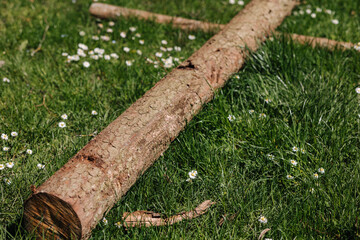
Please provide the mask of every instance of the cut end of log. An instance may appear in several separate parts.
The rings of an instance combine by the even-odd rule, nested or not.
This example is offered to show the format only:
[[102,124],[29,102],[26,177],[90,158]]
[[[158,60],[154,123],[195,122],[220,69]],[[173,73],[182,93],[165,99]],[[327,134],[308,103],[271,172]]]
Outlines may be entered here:
[[77,215],[70,205],[56,196],[46,193],[38,193],[33,195],[24,203],[24,221],[23,223],[26,230],[31,233],[35,231],[39,239],[81,239],[81,223]]

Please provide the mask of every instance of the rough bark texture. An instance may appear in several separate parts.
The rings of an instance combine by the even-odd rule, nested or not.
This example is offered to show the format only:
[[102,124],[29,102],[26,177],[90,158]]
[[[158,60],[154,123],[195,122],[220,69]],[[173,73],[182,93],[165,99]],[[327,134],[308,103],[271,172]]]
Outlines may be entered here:
[[51,233],[66,239],[72,238],[87,239],[90,235],[92,230],[110,208],[123,196],[142,174],[168,147],[170,143],[201,108],[203,104],[209,102],[212,98],[216,89],[223,87],[229,77],[243,66],[246,54],[245,47],[255,51],[258,47],[259,43],[282,22],[296,4],[294,0],[253,0],[236,16],[229,23],[223,30],[213,37],[188,59],[161,80],[83,148],[60,169],[37,189],[24,204],[24,225],[30,232],[39,225],[38,231],[39,235],[46,231],[50,239]]
[[[149,12],[140,10],[136,10],[102,3],[93,3],[90,7],[89,11],[93,15],[97,17],[104,18],[118,18],[119,16],[128,17],[132,16],[141,19],[149,19],[153,20],[158,23],[172,23],[174,27],[178,27],[182,29],[195,30],[212,31],[221,30],[227,25],[221,24],[217,24],[205,22],[189,19],[159,14]],[[296,34],[284,34],[288,37],[302,44],[309,44],[313,47],[320,46],[332,50],[336,48],[342,49],[344,50],[353,48],[355,44],[348,42],[340,42],[332,40],[325,38],[321,38],[309,36],[300,35]],[[277,32],[276,34],[281,35],[282,33]]]
[[226,25],[222,25],[211,23],[177,17],[153,13],[141,10],[125,8],[124,7],[114,6],[109,4],[99,3],[93,3],[89,10],[91,14],[100,18],[117,18],[121,16],[126,18],[127,17],[136,17],[140,19],[150,20],[154,20],[155,22],[162,23],[171,23],[175,27],[183,29],[195,30],[200,29],[207,31],[217,29],[220,27],[224,27]]

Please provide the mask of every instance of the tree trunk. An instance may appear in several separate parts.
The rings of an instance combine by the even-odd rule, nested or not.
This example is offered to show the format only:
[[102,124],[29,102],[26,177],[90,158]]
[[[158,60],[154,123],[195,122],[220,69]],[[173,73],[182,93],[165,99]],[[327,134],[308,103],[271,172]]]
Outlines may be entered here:
[[[199,21],[196,20],[183,18],[158,14],[140,10],[131,9],[113,5],[101,3],[93,3],[90,7],[89,12],[93,15],[100,18],[111,18],[115,19],[121,17],[136,17],[140,19],[153,20],[158,23],[164,23],[166,24],[171,23],[174,27],[178,27],[185,30],[195,30],[212,31],[221,30],[227,25],[221,24],[217,24]],[[285,34],[286,37],[298,42],[301,44],[308,44],[313,47],[320,46],[332,50],[338,48],[344,50],[353,48],[355,44],[348,42],[341,42],[325,38],[321,38],[309,36],[300,35],[296,34]],[[277,35],[281,36],[282,33],[276,32]]]
[[260,41],[279,25],[297,3],[293,0],[253,0],[220,32],[211,39],[188,59],[162,79],[131,106],[73,157],[59,170],[38,188],[33,193],[26,201],[24,205],[24,225],[28,231],[36,230],[39,237],[44,233],[49,239],[53,234],[57,237],[68,239],[87,239],[90,235],[92,230],[111,207],[123,196],[142,174],[168,147],[170,143],[201,108],[203,104],[209,102],[212,98],[216,89],[223,87],[229,77],[243,66],[246,54],[246,47],[253,51],[257,49]]

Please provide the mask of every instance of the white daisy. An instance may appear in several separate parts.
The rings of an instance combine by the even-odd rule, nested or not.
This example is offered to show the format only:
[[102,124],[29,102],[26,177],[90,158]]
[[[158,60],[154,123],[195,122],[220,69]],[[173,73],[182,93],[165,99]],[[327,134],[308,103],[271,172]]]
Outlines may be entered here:
[[109,55],[104,55],[104,59],[106,60],[110,60],[111,58],[111,56]]
[[298,152],[299,150],[299,148],[295,146],[292,148],[293,153],[294,152]]
[[117,223],[113,224],[119,228],[123,227],[122,226],[121,222],[115,222]]
[[174,49],[175,51],[180,52],[181,51],[181,47],[177,46],[175,46]]
[[87,68],[90,66],[90,63],[86,61],[84,63],[83,61],[83,65],[86,69]]
[[272,102],[272,100],[268,98],[267,99],[266,97],[265,102],[268,103]]
[[64,52],[63,51],[62,56],[67,57],[68,55],[68,53]]
[[122,38],[126,38],[126,33],[125,32],[121,32],[120,35]]
[[61,118],[64,120],[67,120],[68,119],[68,115],[67,114],[63,114],[62,116],[61,114]]
[[144,40],[139,40],[139,42],[142,46],[144,44]]
[[238,1],[238,5],[244,6],[242,5],[244,5],[244,1]]
[[9,185],[12,183],[10,179],[6,178],[4,178],[4,182]]
[[259,116],[259,118],[266,118],[266,114],[264,113],[260,113]]
[[169,47],[165,50],[169,51],[173,51],[173,48],[171,47]]
[[334,19],[330,21],[332,22],[332,23],[336,25],[339,24],[339,20],[335,19]]
[[136,50],[136,52],[138,55],[142,55],[142,51],[140,50]]
[[8,140],[8,135],[3,133],[1,136],[2,139],[4,140]]
[[255,111],[252,109],[248,111],[250,113],[248,114],[253,114]]
[[118,59],[119,58],[118,54],[114,53],[111,53],[110,56],[115,59]]
[[97,111],[93,110],[92,110],[91,114],[94,115],[98,115]]
[[130,48],[128,47],[124,47],[123,50],[124,51],[128,53],[130,50]]
[[141,34],[140,33],[136,33],[135,36],[135,37],[140,38],[141,36]]
[[81,36],[85,36],[86,33],[84,31],[80,31],[79,34]]
[[156,52],[155,55],[157,57],[161,58],[163,55],[164,54],[160,52]]
[[125,61],[125,62],[127,66],[131,66],[132,65],[132,61],[128,60]]
[[88,46],[84,44],[80,43],[79,42],[78,47],[81,49],[87,51],[88,50]]
[[113,32],[113,29],[109,28],[106,30],[106,32],[111,33]]
[[102,29],[103,28],[103,24],[102,23],[98,23],[97,26]]
[[311,9],[306,9],[306,11],[305,11],[307,14],[311,14],[312,13]]
[[8,151],[11,149],[8,147],[3,147],[3,151],[7,152]]
[[65,128],[66,127],[66,123],[64,122],[59,122],[58,126],[61,128]]
[[190,40],[195,40],[197,38],[193,35],[189,35],[188,38]]
[[26,152],[26,153],[30,155],[34,152],[30,149],[27,149]]
[[294,178],[292,175],[287,175],[286,178],[290,180]]
[[6,166],[9,168],[13,168],[14,164],[13,162],[9,162],[5,164],[7,165]]
[[6,77],[4,77],[3,80],[3,82],[10,83],[10,79],[9,79]]
[[105,225],[109,224],[108,223],[108,221],[105,217],[102,219],[102,223]]
[[325,169],[321,167],[318,169],[318,171],[319,173],[324,174],[325,173]]
[[317,179],[319,178],[319,175],[316,173],[314,173],[313,176],[316,180]]
[[360,94],[360,87],[357,87],[355,90],[357,94]]
[[164,52],[166,52],[168,50],[164,47],[160,47],[160,50]]
[[4,164],[0,164],[0,170],[2,170],[6,167],[5,166]]
[[98,60],[99,58],[99,56],[97,55],[93,55],[89,57],[93,59],[95,60]]
[[302,154],[305,154],[305,152],[306,154],[305,149],[301,148],[300,151]]
[[266,217],[262,215],[261,215],[258,220],[260,222],[266,224],[268,221]]
[[169,43],[165,40],[161,40],[161,44],[166,45]]
[[105,41],[109,41],[110,39],[110,37],[105,35],[104,36],[100,36],[101,40]]
[[40,169],[44,169],[45,167],[45,165],[39,163],[38,165],[37,163],[37,168]]
[[290,160],[290,163],[294,166],[296,166],[298,164],[297,161],[293,160]]
[[12,138],[13,137],[17,137],[18,135],[18,133],[14,131],[12,132],[11,133]]
[[270,160],[274,160],[275,156],[274,158],[274,155],[270,154],[267,154],[267,158]]
[[136,31],[138,29],[135,27],[131,27],[128,29],[132,32]]
[[191,179],[195,179],[197,176],[198,172],[195,170],[193,170],[188,173],[188,174],[190,178]]
[[111,27],[115,25],[115,22],[111,21],[109,22],[109,26],[111,26]]
[[322,12],[322,9],[318,7],[316,8],[316,12]]
[[234,121],[236,118],[235,116],[230,114],[228,117],[227,117],[230,122]]
[[235,0],[229,0],[229,4],[235,4]]

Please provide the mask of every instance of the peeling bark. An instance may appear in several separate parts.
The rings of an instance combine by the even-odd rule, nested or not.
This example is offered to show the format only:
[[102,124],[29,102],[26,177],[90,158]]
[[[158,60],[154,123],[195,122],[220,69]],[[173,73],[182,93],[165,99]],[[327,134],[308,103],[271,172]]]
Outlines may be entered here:
[[[111,18],[115,19],[121,16],[124,17],[136,17],[140,19],[148,20],[153,20],[158,23],[162,23],[171,24],[175,27],[178,27],[185,30],[195,30],[212,31],[221,30],[227,25],[221,24],[217,24],[189,19],[153,13],[141,10],[130,9],[128,8],[101,3],[93,3],[90,7],[89,11],[93,15],[97,17],[104,18]],[[341,42],[324,38],[315,37],[295,34],[285,34],[285,36],[294,40],[302,44],[308,44],[313,47],[319,46],[333,50],[337,48],[344,50],[353,48],[355,44],[348,42]],[[277,35],[281,35],[283,33],[276,32]]]
[[73,157],[59,170],[38,188],[24,203],[24,227],[31,232],[35,229],[40,239],[43,233],[48,238],[55,234],[57,238],[71,239],[87,239],[90,235],[92,230],[102,218],[105,213],[124,195],[142,174],[168,147],[170,143],[186,125],[201,109],[203,105],[211,100],[215,90],[224,86],[228,78],[242,67],[246,56],[246,48],[255,51],[264,37],[275,30],[296,4],[295,0],[252,0],[238,15],[234,17],[226,27],[207,42],[186,61],[172,71],[139,99]]

